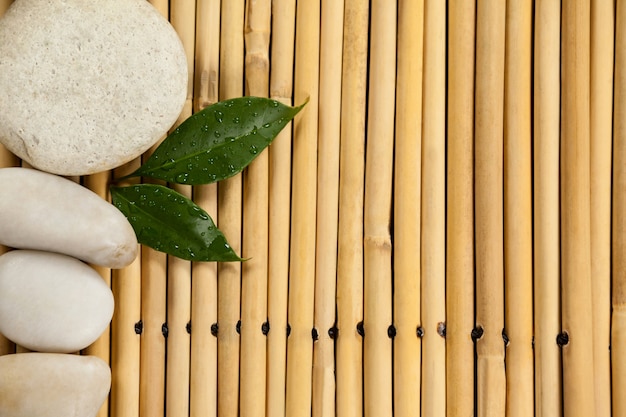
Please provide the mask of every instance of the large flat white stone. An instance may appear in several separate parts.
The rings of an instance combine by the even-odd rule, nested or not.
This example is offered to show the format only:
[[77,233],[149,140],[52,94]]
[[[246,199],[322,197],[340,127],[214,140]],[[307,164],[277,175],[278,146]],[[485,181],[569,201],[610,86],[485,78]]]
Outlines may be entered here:
[[0,256],[0,333],[16,343],[33,351],[66,353],[79,351],[94,342],[106,329],[112,318],[114,307],[114,300],[111,290],[95,270],[80,261],[65,255],[40,251],[24,250],[14,250]]
[[110,370],[107,364],[97,357],[46,353],[23,353],[0,356],[0,417],[94,417],[109,393],[111,379]]
[[172,125],[179,116],[187,94],[187,64],[182,44],[173,28],[147,0],[16,0],[0,20],[0,140],[9,150],[39,169],[62,175],[83,175],[111,169],[136,157],[153,145]]

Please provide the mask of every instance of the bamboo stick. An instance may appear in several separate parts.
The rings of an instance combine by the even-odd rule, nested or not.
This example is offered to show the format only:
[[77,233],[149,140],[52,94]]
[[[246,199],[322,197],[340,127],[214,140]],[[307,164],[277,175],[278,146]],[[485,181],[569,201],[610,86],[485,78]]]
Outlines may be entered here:
[[[213,324],[218,322],[217,311],[217,263],[192,263],[191,321],[192,325],[190,384],[190,417],[217,416],[217,340],[213,335],[211,329]],[[206,106],[219,101],[218,90],[220,23],[220,0],[197,1],[196,17],[195,88],[194,97],[195,111],[200,111]],[[193,192],[194,201],[200,206],[217,222],[217,184],[195,186]]]
[[[167,287],[167,324],[168,328],[167,347],[165,398],[165,412],[167,416],[184,416],[189,414],[190,342],[190,336],[187,331],[187,326],[191,318],[191,262],[168,255],[167,274],[168,278]],[[176,125],[181,123],[192,114],[194,77],[195,29],[195,19],[196,1],[182,0],[170,1],[170,22],[180,37],[187,57],[188,75],[187,98]],[[192,198],[192,190],[190,186],[175,185],[171,187],[188,198]]]
[[140,375],[140,416],[145,417],[156,415],[164,415],[165,393],[165,378],[166,340],[163,335],[162,326],[166,321],[167,255],[148,247],[142,247],[141,266],[142,273],[141,278],[142,298],[141,307],[142,327],[140,353],[141,362]]
[[[115,299],[115,309],[111,325],[111,387],[109,412],[111,416],[120,417],[135,417],[139,415],[140,355],[140,339],[135,330],[135,325],[141,320],[141,250],[135,261],[125,268],[113,270],[111,280],[112,291]],[[114,170],[113,177],[118,178],[131,173],[139,167],[140,161],[136,159]],[[138,182],[134,179],[126,182],[126,184],[133,184]]]
[[[190,396],[189,401],[190,417],[208,417],[217,415],[217,339],[212,335],[211,326],[218,321],[217,312],[217,264],[204,262],[192,262],[191,323]],[[194,186],[194,201],[208,213],[215,221],[217,214],[217,184]]]
[[503,169],[502,165],[503,151],[503,116],[505,25],[505,2],[496,0],[477,3],[476,71],[475,160],[476,167],[475,174],[476,272],[476,325],[484,332],[476,342],[477,358],[477,408],[479,416],[499,416],[505,414],[506,382],[504,368],[504,347],[502,337],[504,322],[503,218]]
[[450,1],[448,16],[448,71],[447,112],[448,116],[447,195],[446,268],[446,404],[448,417],[464,416],[467,410],[474,410],[474,346],[470,337],[474,321],[474,249],[473,165],[474,70],[475,16],[475,2]]
[[[111,171],[105,171],[100,173],[89,175],[84,177],[84,185],[105,200],[109,200],[109,183]],[[84,350],[84,354],[96,356],[100,358],[108,364],[110,363],[110,341],[111,343],[110,325],[97,340]],[[101,266],[91,265],[101,276],[108,286],[111,286],[111,269]],[[108,417],[108,401],[105,401],[97,415],[99,417]]]
[[194,86],[193,94],[194,102],[194,112],[199,111],[212,104],[216,103],[219,99],[219,53],[220,31],[220,16],[221,0],[196,0],[195,49]]
[[169,0],[148,0],[151,4],[154,7],[167,19],[169,19]]
[[[187,331],[187,325],[190,321],[191,315],[191,267],[190,262],[168,255],[167,270],[168,281],[167,286],[167,342],[165,400],[165,416],[171,416],[188,415],[189,411],[190,345],[190,337]],[[191,187],[177,186],[173,189],[191,199]]]
[[534,275],[535,355],[535,412],[538,417],[548,417],[562,414],[561,379],[561,362],[560,351],[555,341],[556,336],[560,330],[560,248],[559,207],[559,130],[560,104],[559,97],[560,63],[559,59],[560,41],[560,0],[537,0],[535,7],[534,109],[534,201],[533,205],[534,219]]
[[[268,152],[263,152],[244,171],[243,184],[243,256],[250,259],[242,265],[241,353],[240,368],[241,379],[240,386],[240,407],[242,414],[249,416],[264,416],[266,412],[266,339],[261,329],[267,318],[268,250],[268,211],[269,207],[268,186],[269,163]],[[266,97],[269,91],[269,52],[271,5],[268,0],[253,2],[247,2],[244,35],[246,48],[245,65],[245,76],[247,95]]]
[[288,313],[291,333],[288,339],[286,410],[286,415],[292,417],[310,415],[311,409],[312,342],[311,333],[313,326],[315,267],[317,162],[319,63],[320,5],[318,1],[309,0],[297,2],[296,11],[294,102],[300,105],[309,97],[309,102],[304,110],[297,115],[294,121],[292,192],[291,247],[289,297]]
[[[286,366],[288,286],[289,274],[289,254],[290,216],[291,174],[291,153],[292,125],[290,124],[282,130],[269,148],[269,241],[268,290],[268,317],[271,326],[267,343],[267,416],[285,417],[286,389]],[[270,82],[270,97],[290,106],[292,101],[296,4],[295,0],[274,0],[272,4],[272,38]]]
[[612,317],[611,340],[612,396],[612,411],[615,416],[626,415],[626,399],[623,394],[626,387],[626,364],[623,359],[626,353],[626,222],[623,214],[626,207],[626,57],[626,5],[623,1],[619,1],[616,8],[615,65],[615,98],[614,119],[613,168],[612,245]]
[[394,414],[399,417],[413,416],[417,410],[421,410],[420,400],[421,342],[416,333],[420,323],[420,267],[415,258],[420,253],[421,167],[422,118],[414,116],[422,114],[422,83],[424,12],[424,1],[399,1],[398,8],[397,81],[396,92],[396,134],[394,194],[394,323],[397,332],[394,341],[394,364],[393,368],[394,386]]
[[[237,263],[219,263],[218,268],[218,325],[218,417],[239,416],[239,362],[240,340],[236,328],[240,315],[241,265]],[[245,5],[244,0],[234,1],[223,1],[221,13],[220,65],[219,90],[220,100],[242,96],[244,59],[244,43],[243,32]],[[218,226],[228,239],[230,245],[236,253],[241,253],[242,207],[242,185],[241,174],[218,183]]]
[[613,91],[614,33],[614,1],[593,0],[591,4],[591,85],[590,95],[591,163],[590,167],[591,195],[591,268],[593,304],[593,336],[595,407],[597,416],[611,416],[611,367],[609,346],[610,342],[611,256],[611,182]]
[[422,166],[421,257],[421,295],[422,325],[425,331],[422,343],[422,379],[421,392],[422,400],[421,411],[423,415],[437,415],[444,416],[446,412],[446,394],[445,365],[446,357],[445,340],[437,329],[445,322],[446,305],[445,300],[445,122],[445,89],[446,59],[445,55],[446,17],[446,6],[444,2],[433,0],[426,0],[424,11],[424,57],[422,151],[421,162]]
[[[164,338],[162,326],[167,320],[167,257],[165,253],[159,252],[149,247],[143,247],[141,254],[141,266],[142,272],[141,279],[142,297],[141,308],[142,326],[140,350],[140,357],[141,361],[139,397],[141,417],[160,416],[165,415],[165,376],[166,354],[166,339]],[[162,0],[150,0],[151,4],[168,20],[169,14],[169,2]],[[145,162],[148,158],[165,137],[165,136],[141,156]],[[162,183],[161,181],[154,181],[147,178],[147,182]]]
[[13,0],[0,0],[0,15],[1,17],[11,4],[12,4]]
[[533,333],[532,256],[532,213],[531,134],[532,20],[532,0],[508,0],[506,13],[506,48],[504,129],[504,221],[505,293],[505,329],[510,342],[506,355],[506,373],[507,383],[506,404],[507,416],[534,416],[534,382],[532,341]]
[[371,8],[370,79],[369,88],[367,133],[368,137],[366,153],[364,221],[364,323],[366,335],[364,339],[364,407],[366,416],[392,415],[392,342],[387,332],[392,320],[392,278],[391,261],[392,247],[390,231],[393,172],[393,150],[394,144],[396,31],[397,14],[396,5],[385,1],[372,1]]
[[368,0],[346,0],[344,11],[343,62],[340,153],[339,215],[337,281],[337,325],[339,332],[336,347],[336,372],[337,378],[336,397],[338,417],[363,416],[362,397],[363,390],[362,379],[362,339],[357,332],[357,325],[363,318],[363,235],[364,171],[367,68],[368,27],[369,5]]
[[569,1],[562,4],[562,40],[561,57],[562,63],[561,120],[561,207],[562,243],[561,247],[562,283],[562,319],[563,331],[569,335],[569,343],[563,347],[563,384],[565,416],[590,416],[594,414],[593,361],[593,343],[588,334],[593,325],[592,315],[590,241],[590,116],[589,108],[590,87],[590,12],[589,1]]
[[321,8],[320,71],[319,145],[318,156],[317,201],[317,228],[314,325],[318,332],[318,339],[314,345],[313,362],[312,416],[334,416],[335,412],[335,356],[334,341],[327,331],[335,325],[338,216],[339,182],[339,166],[341,105],[342,43],[336,41],[343,38],[343,16],[344,2],[340,0],[323,1]]

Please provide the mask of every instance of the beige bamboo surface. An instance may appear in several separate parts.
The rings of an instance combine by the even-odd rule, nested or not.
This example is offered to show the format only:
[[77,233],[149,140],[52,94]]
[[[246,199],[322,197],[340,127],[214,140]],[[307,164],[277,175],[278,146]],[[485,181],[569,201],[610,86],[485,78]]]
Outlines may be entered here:
[[476,23],[475,19],[476,7],[474,2],[459,0],[449,1],[448,22],[448,66],[447,149],[446,276],[446,392],[447,415],[453,417],[466,415],[466,410],[474,409],[475,395],[475,373],[474,346],[470,335],[475,322],[474,281],[475,260],[474,255],[474,83],[475,72],[474,68]]
[[[143,247],[135,263],[121,270],[96,268],[114,292],[116,308],[109,330],[80,354],[96,355],[109,362],[112,372],[111,392],[97,417],[210,416],[528,416],[553,417],[626,415],[626,228],[622,213],[626,208],[626,3],[621,0],[509,0],[505,1],[365,0],[154,0],[149,2],[172,23],[186,48],[189,72],[187,101],[178,121],[220,100],[247,95],[266,96],[289,105],[309,104],[245,172],[213,186],[176,187],[209,212],[236,252],[252,259],[244,263],[191,263]],[[107,200],[109,182],[137,168],[140,158],[112,171],[72,178]],[[0,167],[29,166],[0,145]],[[0,355],[27,352],[0,335]],[[0,0],[0,15],[13,3]]]
[[626,207],[626,127],[624,123],[626,114],[626,57],[625,53],[626,43],[626,8],[623,2],[619,2],[616,9],[615,66],[615,107],[613,153],[613,176],[612,255],[613,259],[612,270],[612,321],[611,334],[612,410],[615,415],[626,414],[626,400],[622,394],[626,386],[626,369],[625,362],[621,359],[626,353],[626,248],[626,225],[623,218],[620,214]]
[[325,0],[321,6],[320,49],[319,119],[317,201],[316,254],[314,324],[317,334],[313,352],[312,399],[312,416],[318,417],[334,415],[336,386],[335,379],[335,349],[334,342],[328,331],[335,323],[338,217],[339,191],[339,167],[341,115],[341,79],[343,44],[336,39],[343,39],[343,16],[344,2],[340,0]]
[[394,256],[393,260],[394,276],[394,324],[397,332],[393,346],[395,359],[393,364],[394,392],[394,410],[396,415],[405,417],[413,416],[420,407],[421,375],[421,340],[415,335],[420,323],[421,312],[420,287],[421,266],[415,254],[420,253],[421,243],[421,186],[421,155],[422,122],[420,117],[413,117],[422,113],[422,82],[424,11],[424,1],[399,1],[398,10],[398,34],[396,108],[406,109],[396,115],[396,125],[394,167],[394,200],[393,204],[394,228]]
[[561,353],[554,337],[560,330],[560,252],[559,201],[559,140],[560,90],[559,86],[560,74],[559,58],[560,44],[560,0],[539,0],[535,2],[534,97],[534,151],[533,155],[534,167],[534,251],[535,383],[536,414],[540,417],[562,415],[562,396]]
[[590,137],[591,229],[591,275],[592,279],[594,379],[595,409],[598,416],[611,415],[611,385],[610,342],[611,256],[611,195],[613,87],[613,78],[615,14],[613,1],[593,1],[591,5],[591,35],[590,57],[591,61],[590,84]]
[[475,230],[476,252],[476,326],[481,332],[476,342],[477,362],[477,414],[482,417],[504,415],[506,398],[506,385],[504,363],[504,344],[502,338],[504,318],[503,199],[503,129],[505,46],[505,21],[506,3],[498,0],[477,3],[476,37],[475,141]]
[[392,191],[395,97],[395,62],[397,10],[388,2],[380,0],[371,2],[370,21],[370,70],[368,113],[373,116],[368,118],[367,133],[365,179],[364,222],[364,347],[363,355],[364,379],[364,411],[367,416],[392,415],[392,340],[388,336],[388,328],[392,320],[392,248],[390,231]]
[[532,0],[512,0],[507,2],[506,21],[505,105],[504,116],[504,235],[505,287],[505,331],[510,341],[506,353],[506,371],[507,383],[506,406],[507,416],[534,416],[533,400],[534,396],[532,338],[533,326],[532,275],[532,216],[531,135],[532,124],[531,115]]
[[422,230],[421,235],[421,321],[424,332],[422,347],[421,411],[423,415],[446,415],[446,390],[445,369],[446,355],[445,340],[441,334],[441,327],[445,322],[445,158],[445,72],[446,50],[445,46],[446,18],[445,2],[434,0],[426,0],[424,12],[424,49],[422,150],[421,161],[422,170],[421,185],[422,192],[421,199],[422,204],[421,213]]
[[305,0],[296,2],[296,16],[294,66],[294,102],[299,103],[309,100],[307,108],[296,116],[293,125],[294,134],[293,147],[290,255],[288,315],[290,329],[290,336],[287,340],[286,396],[285,415],[297,417],[311,414],[312,364],[313,351],[311,335],[314,319],[315,267],[316,235],[317,155],[319,88],[319,71],[320,3],[312,0]]

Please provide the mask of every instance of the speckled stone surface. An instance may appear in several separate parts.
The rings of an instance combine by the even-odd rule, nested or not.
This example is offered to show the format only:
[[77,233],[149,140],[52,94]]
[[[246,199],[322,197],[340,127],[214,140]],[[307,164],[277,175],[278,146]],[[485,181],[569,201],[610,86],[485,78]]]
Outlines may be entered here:
[[27,250],[14,250],[0,256],[0,332],[9,339],[30,350],[42,352],[65,353],[77,352],[91,344],[105,331],[111,320],[114,308],[114,299],[110,289],[101,277],[94,269],[72,257],[48,252]]
[[94,417],[106,398],[110,388],[111,380],[110,370],[106,363],[97,357],[47,353],[22,353],[0,356],[0,417]]
[[169,23],[146,0],[16,0],[0,20],[0,142],[17,155],[39,169],[61,175],[83,175],[102,171],[116,167],[140,155],[164,135],[180,115],[187,93],[187,65],[182,43]]

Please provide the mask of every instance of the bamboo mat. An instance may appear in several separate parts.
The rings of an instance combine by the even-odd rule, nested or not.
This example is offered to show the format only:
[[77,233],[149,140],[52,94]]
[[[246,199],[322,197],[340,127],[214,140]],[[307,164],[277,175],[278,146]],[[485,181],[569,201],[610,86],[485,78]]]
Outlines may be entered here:
[[[98,417],[313,416],[626,416],[626,220],[626,24],[626,1],[600,0],[447,0],[223,0],[153,0],[153,5],[170,20],[183,41],[189,64],[188,98],[179,121],[219,100],[246,95],[270,97],[292,106],[310,99],[307,106],[264,153],[240,175],[214,185],[177,188],[210,212],[236,252],[252,259],[244,263],[189,263],[143,247],[137,261],[123,270],[98,269],[115,294],[116,310],[109,331],[82,353],[100,356],[112,367],[112,388]],[[139,166],[139,159],[114,171],[75,179],[107,199],[109,181]],[[17,166],[22,163],[0,146],[0,166]],[[24,351],[0,336],[0,355]],[[0,15],[12,1],[0,0]]]

